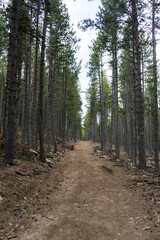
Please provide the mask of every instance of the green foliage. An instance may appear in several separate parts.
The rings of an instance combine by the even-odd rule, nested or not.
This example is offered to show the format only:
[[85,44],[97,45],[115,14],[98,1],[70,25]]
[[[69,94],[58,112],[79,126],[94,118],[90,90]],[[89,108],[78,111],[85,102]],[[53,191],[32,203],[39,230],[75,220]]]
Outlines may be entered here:
[[0,10],[0,61],[2,57],[2,55],[6,54],[6,52],[8,44],[8,32],[7,25],[5,19],[5,9],[4,9],[0,6],[1,7]]

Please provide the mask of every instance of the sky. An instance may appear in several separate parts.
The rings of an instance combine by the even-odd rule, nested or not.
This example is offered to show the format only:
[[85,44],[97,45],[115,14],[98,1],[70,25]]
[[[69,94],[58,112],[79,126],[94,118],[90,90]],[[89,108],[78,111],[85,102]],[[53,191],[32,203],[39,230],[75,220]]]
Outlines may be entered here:
[[[84,32],[77,27],[78,22],[84,19],[90,18],[94,20],[101,4],[100,0],[61,0],[66,4],[70,16],[70,20],[71,24],[74,24],[74,29],[76,32],[77,37],[81,39],[81,42],[79,43],[80,47],[80,49],[77,53],[77,55],[78,61],[82,60],[82,68],[79,77],[81,89],[81,97],[83,104],[82,108],[83,112],[83,118],[85,114],[87,109],[86,107],[85,107],[87,103],[86,99],[86,95],[85,93],[88,87],[89,82],[89,78],[85,75],[87,75],[87,70],[86,65],[89,60],[89,50],[88,46],[92,46],[92,40],[96,38],[96,34],[95,30],[88,30]],[[160,60],[160,34],[158,34],[157,39],[159,39],[157,46],[157,55],[159,62]],[[158,72],[160,68],[160,65],[158,65]],[[108,71],[106,72],[110,72],[110,70]],[[111,76],[106,76],[109,77]]]
[[92,40],[96,38],[96,31],[92,29],[93,30],[88,30],[84,32],[77,27],[78,22],[84,19],[90,18],[94,20],[99,9],[100,4],[101,4],[100,0],[89,1],[87,0],[75,0],[77,1],[71,0],[63,0],[63,3],[65,3],[68,9],[68,10],[70,17],[70,23],[75,25],[74,26],[74,30],[76,31],[76,36],[81,39],[80,44],[79,42],[80,49],[77,53],[76,57],[77,57],[78,61],[82,60],[82,68],[79,77],[81,89],[81,97],[83,104],[82,108],[83,112],[83,117],[86,112],[86,108],[85,105],[87,104],[85,94],[85,92],[87,88],[89,83],[89,78],[85,75],[87,75],[87,70],[86,65],[89,60],[89,50],[88,46],[92,46]]

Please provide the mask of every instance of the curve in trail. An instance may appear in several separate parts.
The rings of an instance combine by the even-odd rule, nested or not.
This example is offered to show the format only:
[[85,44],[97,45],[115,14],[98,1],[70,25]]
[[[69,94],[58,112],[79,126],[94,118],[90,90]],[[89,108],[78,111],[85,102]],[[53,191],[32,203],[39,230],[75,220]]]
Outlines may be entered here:
[[127,183],[129,180],[129,176],[125,174],[125,170],[121,168],[113,167],[114,164],[105,159],[102,159],[92,155],[93,150],[90,142],[78,142],[74,151],[69,151],[66,155],[67,166],[64,174],[65,178],[59,190],[51,196],[50,202],[52,200],[51,208],[45,213],[45,217],[39,215],[37,222],[35,222],[30,229],[23,233],[19,239],[24,240],[30,239],[31,240],[85,240],[151,240],[152,238],[149,231],[144,231],[149,217],[145,208],[145,202],[140,198],[138,194],[127,187]]

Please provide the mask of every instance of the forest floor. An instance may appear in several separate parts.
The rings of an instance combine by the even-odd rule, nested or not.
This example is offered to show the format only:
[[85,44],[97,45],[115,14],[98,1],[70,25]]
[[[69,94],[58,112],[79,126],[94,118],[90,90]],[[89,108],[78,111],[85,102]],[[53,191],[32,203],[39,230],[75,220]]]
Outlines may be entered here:
[[[158,174],[141,171],[124,166],[123,161],[117,160],[114,161],[94,153],[92,143],[79,141],[75,146],[74,151],[67,151],[66,155],[59,162],[55,162],[51,168],[47,164],[33,163],[27,166],[25,161],[7,169],[2,168],[0,181],[2,189],[3,195],[0,199],[1,209],[2,215],[0,216],[1,232],[0,239],[37,240],[132,240],[160,240],[160,179]],[[4,187],[6,180],[8,188],[12,190],[12,198],[10,200]],[[7,208],[5,204],[4,200],[9,203]]]

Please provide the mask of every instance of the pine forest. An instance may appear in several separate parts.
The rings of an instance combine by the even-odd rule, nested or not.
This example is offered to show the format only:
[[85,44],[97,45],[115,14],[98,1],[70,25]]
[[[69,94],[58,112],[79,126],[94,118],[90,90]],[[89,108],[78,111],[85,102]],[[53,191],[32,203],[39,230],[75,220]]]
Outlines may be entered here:
[[[37,239],[42,240],[56,239],[73,240],[78,239],[87,240],[118,240],[123,239],[156,240],[160,239],[160,213],[159,209],[160,197],[160,174],[159,169],[160,129],[160,0],[101,0],[95,18],[85,17],[72,25],[70,14],[67,6],[73,4],[81,9],[81,3],[91,7],[96,4],[96,0],[66,0],[0,0],[0,6],[0,179],[0,239]],[[95,38],[87,44],[89,51],[88,60],[85,66],[83,60],[76,57],[80,49],[81,39],[75,29],[84,33],[95,30]],[[119,208],[125,209],[130,204],[129,220],[124,220],[115,202],[120,201]],[[80,77],[84,67],[87,72],[86,78],[90,80],[85,93],[85,102],[83,95],[82,86],[86,80]],[[103,197],[92,205],[91,199],[100,197],[98,191],[112,199],[109,204]],[[31,226],[31,234],[26,230],[29,225],[25,225],[30,218],[38,223],[37,227]],[[40,208],[43,213],[45,227],[42,232],[42,222],[36,215]],[[125,203],[117,198],[117,194],[109,195],[115,185],[118,196],[124,195]],[[117,209],[106,217],[102,212],[111,209],[112,201]],[[142,208],[138,204],[146,205],[146,220],[140,221],[144,217]],[[53,217],[57,215],[57,219],[53,226]],[[86,213],[82,212],[82,206],[87,208]],[[51,224],[48,231],[46,220]],[[63,196],[65,202],[61,205],[57,205],[61,203]],[[129,224],[132,219],[136,219],[133,224]],[[93,212],[94,208],[102,213]],[[123,225],[118,227],[119,220]],[[124,190],[127,185],[130,190]],[[101,189],[111,189],[105,192]],[[105,224],[100,219],[105,218]],[[147,205],[142,201],[147,201]]]

